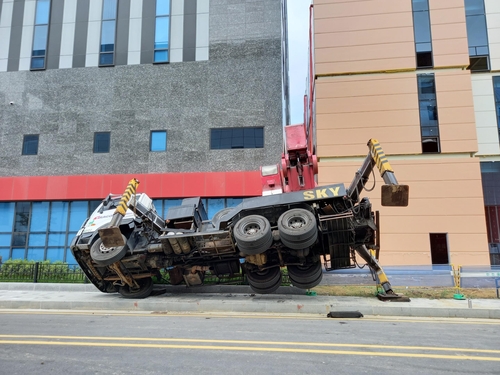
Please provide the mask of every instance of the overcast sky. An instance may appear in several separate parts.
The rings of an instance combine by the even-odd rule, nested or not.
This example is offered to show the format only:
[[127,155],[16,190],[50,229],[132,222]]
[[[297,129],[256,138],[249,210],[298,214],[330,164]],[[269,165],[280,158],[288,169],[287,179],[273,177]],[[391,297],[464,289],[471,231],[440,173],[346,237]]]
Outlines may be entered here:
[[291,124],[303,123],[303,97],[305,92],[308,69],[308,49],[309,27],[309,7],[312,0],[287,0],[288,12],[288,33],[289,55],[290,102]]

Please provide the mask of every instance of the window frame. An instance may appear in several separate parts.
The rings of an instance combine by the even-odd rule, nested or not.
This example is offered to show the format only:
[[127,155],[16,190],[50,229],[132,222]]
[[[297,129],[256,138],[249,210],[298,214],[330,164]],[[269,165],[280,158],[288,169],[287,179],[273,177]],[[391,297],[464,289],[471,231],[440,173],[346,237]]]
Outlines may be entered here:
[[[39,134],[28,134],[23,136],[23,142],[22,151],[22,155],[29,156],[38,155],[39,143]],[[36,149],[35,153],[27,153],[29,146],[28,142],[30,142],[34,141],[34,138],[30,140],[31,139],[26,139],[29,137],[36,137]]]
[[[35,71],[46,70],[47,66],[47,53],[50,30],[51,10],[52,0],[36,0],[33,28],[33,33],[31,49],[30,64],[30,71]],[[44,55],[34,55],[35,50],[34,50],[37,33],[37,29],[38,30],[45,26],[47,28],[44,35],[45,39],[45,44]],[[48,6],[47,23],[37,23],[38,14],[39,6],[43,2],[48,2]],[[43,66],[39,67],[34,67],[34,61],[38,61],[43,59]]]
[[[111,67],[115,66],[116,50],[117,28],[117,21],[119,5],[119,0],[103,0],[102,4],[101,15],[100,45],[99,46],[99,56],[98,67]],[[102,51],[103,46],[104,26],[105,22],[114,21],[113,36],[113,51]],[[104,12],[106,5],[106,1],[115,1],[114,18],[105,18]],[[112,63],[102,63],[103,56],[107,56],[112,55]]]
[[[170,45],[171,31],[171,27],[172,21],[171,23],[172,0],[168,0],[168,14],[163,14],[165,13],[159,14],[158,11],[158,4],[160,0],[155,0],[155,22],[154,29],[155,27],[153,46],[153,59],[152,57],[153,64],[166,64],[170,63]],[[157,31],[157,23],[159,18],[164,18],[168,20],[168,27],[167,48],[156,48],[157,41],[156,43]],[[166,56],[167,56],[166,60],[156,60],[156,56],[157,52],[166,52]]]
[[[107,131],[108,132],[94,132],[93,151],[94,154],[101,154],[110,153],[111,139],[111,132]],[[99,140],[96,138],[100,135],[104,135],[107,134],[108,136],[107,143],[108,141],[107,150],[108,151],[96,151],[97,143]]]
[[[168,131],[166,130],[151,130],[150,133],[150,140],[149,151],[152,152],[165,152],[167,151],[168,135]],[[164,149],[158,150],[153,150],[153,134],[165,134],[165,140]]]
[[[424,74],[417,74],[417,89],[419,113],[419,121],[421,137],[422,150],[422,154],[437,154],[441,153],[438,107],[436,91],[436,86],[435,75],[432,73],[426,73]],[[429,119],[429,121],[436,121],[436,125],[423,126],[424,120],[422,117],[422,112],[426,110],[424,106],[427,106],[427,111],[429,110],[428,102],[434,102],[436,119],[435,120]],[[422,92],[421,87],[421,81],[425,78],[432,78],[433,82],[432,89],[433,92]],[[435,128],[437,134],[424,134],[424,130],[430,130],[434,128]],[[435,147],[431,151],[429,147],[432,143],[436,143]]]
[[[417,69],[428,69],[434,67],[433,55],[432,40],[432,31],[431,27],[429,1],[425,0],[425,9],[415,9],[415,0],[412,0],[411,4],[412,6],[412,15],[413,29],[415,49],[415,61]],[[426,27],[428,27],[428,31],[429,41],[417,41],[417,29],[421,29],[421,26],[417,26],[417,23],[415,22],[416,14],[424,14],[425,12],[428,20]],[[420,47],[428,44],[430,45],[429,51],[419,51]],[[425,64],[422,62],[430,60],[430,64]]]
[[[210,150],[225,150],[248,149],[263,149],[265,146],[265,128],[257,126],[255,127],[238,127],[216,128],[210,128]],[[244,131],[249,129],[258,130],[262,130],[262,145],[257,145],[257,138],[254,132],[254,141],[255,147],[245,147],[245,138]],[[224,137],[219,137],[219,143],[223,139],[230,139],[231,147],[224,147],[221,143],[218,148],[214,146],[214,132],[228,132],[229,130],[233,133]],[[241,148],[238,144],[233,144],[236,140],[237,139],[242,138],[242,144]],[[242,137],[235,134],[233,132],[243,130],[243,135]]]

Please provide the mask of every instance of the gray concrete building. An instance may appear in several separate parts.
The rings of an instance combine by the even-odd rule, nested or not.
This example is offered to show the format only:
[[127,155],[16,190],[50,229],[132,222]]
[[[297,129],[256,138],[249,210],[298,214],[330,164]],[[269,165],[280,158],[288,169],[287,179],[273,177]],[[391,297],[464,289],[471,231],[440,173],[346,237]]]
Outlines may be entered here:
[[278,163],[283,146],[282,129],[286,87],[286,39],[283,35],[286,7],[280,0],[0,0],[0,214],[4,219],[0,226],[0,256],[5,260],[11,258],[62,260],[72,263],[68,243],[90,211],[110,192],[121,193],[130,177],[138,177],[143,183],[140,189],[153,197],[160,212],[187,196],[203,196],[210,215],[222,207],[238,203],[240,198],[260,194],[259,166]]

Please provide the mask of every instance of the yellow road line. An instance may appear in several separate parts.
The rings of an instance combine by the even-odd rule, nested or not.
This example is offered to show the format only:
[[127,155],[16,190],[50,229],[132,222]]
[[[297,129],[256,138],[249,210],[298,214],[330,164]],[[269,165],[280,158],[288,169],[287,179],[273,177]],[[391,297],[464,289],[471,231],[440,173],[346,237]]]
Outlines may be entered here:
[[[414,346],[381,345],[375,344],[364,344],[305,342],[262,341],[246,340],[228,340],[206,339],[172,338],[152,338],[130,337],[111,337],[89,336],[68,336],[46,335],[18,335],[0,334],[0,339],[6,338],[29,339],[27,338],[40,339],[75,340],[120,341],[138,341],[161,342],[180,342],[201,343],[224,344],[251,345],[274,345],[297,346],[330,347],[351,347],[356,348],[379,349],[419,350],[451,351],[454,352],[466,352],[481,353],[500,354],[500,350],[460,348],[436,347]],[[5,340],[0,340],[1,344]]]
[[304,353],[315,354],[349,355],[370,356],[395,357],[445,359],[456,360],[496,361],[500,363],[500,357],[494,357],[462,356],[431,354],[409,353],[375,352],[365,352],[338,350],[302,349],[297,348],[253,347],[231,346],[213,346],[191,345],[142,344],[122,343],[79,342],[68,342],[28,341],[0,340],[0,344],[31,345],[66,346],[109,347],[145,348],[164,349],[180,349],[213,350],[236,351],[269,352]]

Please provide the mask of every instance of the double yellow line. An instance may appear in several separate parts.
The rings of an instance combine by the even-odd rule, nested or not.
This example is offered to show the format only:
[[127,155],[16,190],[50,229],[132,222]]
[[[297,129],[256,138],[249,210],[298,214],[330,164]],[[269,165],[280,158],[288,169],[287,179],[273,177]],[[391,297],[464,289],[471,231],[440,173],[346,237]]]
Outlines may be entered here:
[[[228,340],[174,338],[159,338],[117,337],[69,336],[29,335],[9,335],[1,334],[0,339],[0,345],[41,345],[54,346],[117,347],[163,349],[177,349],[235,351],[266,352],[300,353],[334,355],[351,355],[389,357],[424,358],[455,360],[495,361],[500,363],[500,350],[436,347],[358,344],[342,343],[322,343],[266,341]],[[451,352],[455,354],[443,354],[425,353],[429,351],[438,352]],[[359,350],[347,350],[343,348],[354,348]]]

